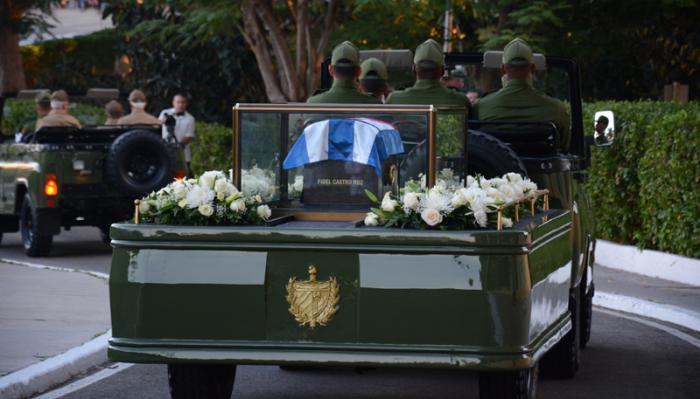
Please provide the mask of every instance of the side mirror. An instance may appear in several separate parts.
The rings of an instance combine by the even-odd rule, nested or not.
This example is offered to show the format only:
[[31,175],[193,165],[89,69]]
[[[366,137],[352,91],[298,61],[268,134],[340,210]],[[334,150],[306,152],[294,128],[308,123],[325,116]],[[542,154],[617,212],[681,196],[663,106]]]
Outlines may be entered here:
[[595,113],[594,120],[594,144],[599,147],[611,145],[614,141],[615,137],[615,128],[614,113],[611,111],[605,110],[607,111],[599,111]]

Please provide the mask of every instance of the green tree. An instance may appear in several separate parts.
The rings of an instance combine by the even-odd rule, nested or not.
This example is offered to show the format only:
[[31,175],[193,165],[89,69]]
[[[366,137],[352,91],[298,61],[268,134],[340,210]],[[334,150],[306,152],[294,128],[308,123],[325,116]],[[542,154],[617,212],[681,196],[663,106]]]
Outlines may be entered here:
[[51,6],[58,3],[58,0],[0,0],[0,93],[17,91],[26,88],[24,72],[22,67],[19,41],[21,36],[33,32],[45,32],[51,26],[47,17],[51,12]]

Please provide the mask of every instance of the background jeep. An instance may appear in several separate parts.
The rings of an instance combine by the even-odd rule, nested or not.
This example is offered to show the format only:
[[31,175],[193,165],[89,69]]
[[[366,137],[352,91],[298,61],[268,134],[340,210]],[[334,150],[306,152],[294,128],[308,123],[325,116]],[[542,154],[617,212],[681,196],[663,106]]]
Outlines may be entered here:
[[43,128],[17,142],[8,136],[0,146],[0,241],[3,233],[20,231],[26,254],[30,256],[44,256],[49,254],[53,236],[60,233],[61,226],[68,230],[73,226],[97,226],[105,242],[109,241],[109,226],[114,222],[128,219],[133,211],[133,200],[168,183],[175,177],[185,177],[185,166],[182,153],[176,144],[168,144],[162,139],[160,126],[99,126],[80,129],[64,127]]

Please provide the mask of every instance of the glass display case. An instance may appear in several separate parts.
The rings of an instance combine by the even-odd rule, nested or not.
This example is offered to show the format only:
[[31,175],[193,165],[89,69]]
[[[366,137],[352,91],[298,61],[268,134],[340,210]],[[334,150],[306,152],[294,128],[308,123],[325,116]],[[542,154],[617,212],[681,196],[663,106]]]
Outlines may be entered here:
[[234,107],[233,118],[234,135],[232,176],[235,185],[247,194],[258,195],[271,206],[277,215],[290,214],[297,219],[332,220],[351,220],[368,211],[372,203],[366,192],[370,192],[380,198],[388,191],[396,193],[411,179],[431,186],[437,173],[436,152],[436,110],[431,106],[283,104],[238,104]]

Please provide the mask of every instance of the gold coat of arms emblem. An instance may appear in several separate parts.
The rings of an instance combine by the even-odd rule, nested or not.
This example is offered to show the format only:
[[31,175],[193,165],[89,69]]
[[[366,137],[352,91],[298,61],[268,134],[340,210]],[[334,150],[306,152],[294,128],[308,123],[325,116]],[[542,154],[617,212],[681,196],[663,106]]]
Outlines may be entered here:
[[286,287],[287,291],[287,300],[290,306],[289,311],[295,318],[300,326],[309,325],[312,329],[318,325],[325,326],[338,309],[339,295],[339,287],[336,279],[333,277],[326,281],[318,281],[316,267],[312,265],[308,267],[309,280],[303,281],[297,281],[295,277],[290,278]]

